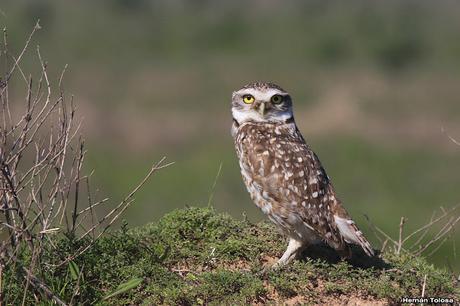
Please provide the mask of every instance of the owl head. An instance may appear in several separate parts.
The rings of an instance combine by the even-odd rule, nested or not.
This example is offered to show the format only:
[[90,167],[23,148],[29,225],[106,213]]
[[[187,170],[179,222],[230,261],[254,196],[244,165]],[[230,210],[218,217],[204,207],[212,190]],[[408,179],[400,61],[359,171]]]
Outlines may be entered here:
[[279,86],[269,82],[255,82],[246,85],[232,94],[232,114],[234,119],[240,124],[250,121],[255,122],[285,122],[293,118],[292,101],[290,95]]

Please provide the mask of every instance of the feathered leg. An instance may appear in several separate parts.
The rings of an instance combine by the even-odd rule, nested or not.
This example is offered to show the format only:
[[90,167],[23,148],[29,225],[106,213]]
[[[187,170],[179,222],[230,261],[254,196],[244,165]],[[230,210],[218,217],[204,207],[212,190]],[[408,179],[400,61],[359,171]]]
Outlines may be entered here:
[[273,268],[276,268],[281,267],[289,263],[299,255],[300,255],[301,251],[307,246],[304,242],[291,238],[290,237],[288,245],[286,250],[282,256],[273,266]]

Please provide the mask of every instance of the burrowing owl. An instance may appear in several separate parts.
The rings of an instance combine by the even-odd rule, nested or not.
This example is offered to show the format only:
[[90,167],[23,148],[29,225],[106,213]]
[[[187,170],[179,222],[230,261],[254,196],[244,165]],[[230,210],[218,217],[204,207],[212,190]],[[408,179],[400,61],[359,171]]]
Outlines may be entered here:
[[247,85],[232,94],[232,112],[233,118],[232,133],[244,182],[254,202],[282,231],[289,239],[288,247],[275,266],[285,265],[297,256],[308,245],[322,240],[343,255],[349,253],[348,244],[358,244],[369,257],[375,255],[372,247],[346,211],[337,197],[330,180],[316,155],[304,140],[294,120],[291,96],[275,83],[256,82]]

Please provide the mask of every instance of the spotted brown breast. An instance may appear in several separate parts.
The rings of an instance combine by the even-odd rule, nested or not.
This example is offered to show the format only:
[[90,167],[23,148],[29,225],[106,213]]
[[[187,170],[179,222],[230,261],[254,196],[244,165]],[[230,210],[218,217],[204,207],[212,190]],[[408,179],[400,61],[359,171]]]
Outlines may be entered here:
[[[289,236],[294,236],[303,241],[314,241],[318,239],[324,240],[332,247],[340,250],[345,248],[345,242],[346,238],[340,231],[337,224],[337,218],[345,220],[348,226],[354,226],[353,222],[337,198],[331,183],[317,156],[309,147],[293,122],[289,123],[247,122],[241,125],[234,122],[233,131],[236,149],[244,182],[255,204],[277,225]],[[362,235],[360,231],[356,228],[357,233]],[[363,243],[368,245],[367,239]]]

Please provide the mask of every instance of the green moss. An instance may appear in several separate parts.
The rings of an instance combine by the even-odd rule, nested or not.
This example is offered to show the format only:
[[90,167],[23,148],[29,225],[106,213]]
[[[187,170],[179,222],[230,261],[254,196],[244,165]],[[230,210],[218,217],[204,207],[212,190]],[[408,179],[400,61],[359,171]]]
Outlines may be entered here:
[[[425,275],[427,279],[425,292],[426,296],[453,296],[458,289],[448,273],[429,264],[422,258],[406,254],[398,256],[389,252],[383,255],[384,261],[380,259],[367,260],[360,252],[355,252],[354,260],[350,262],[337,261],[333,251],[322,245],[306,250],[304,259],[296,261],[283,269],[261,273],[264,263],[270,258],[280,257],[285,246],[284,240],[271,225],[266,223],[252,224],[246,221],[238,221],[226,215],[218,214],[211,208],[187,208],[169,213],[157,223],[129,230],[125,227],[100,239],[82,255],[74,259],[72,265],[53,266],[89,242],[60,239],[46,246],[41,258],[41,278],[64,300],[87,304],[113,305],[134,304],[180,304],[184,305],[221,304],[275,303],[294,298],[301,302],[326,302],[346,296],[354,296],[363,299],[379,299],[389,302],[397,302],[402,295],[419,296]],[[6,267],[5,275],[5,300],[7,304],[18,304],[22,298],[23,282],[19,273],[19,265]],[[141,282],[108,299],[103,298],[139,278]],[[31,258],[26,252],[20,252],[21,262],[26,266]],[[35,303],[34,295],[30,294],[26,297],[26,303]]]

